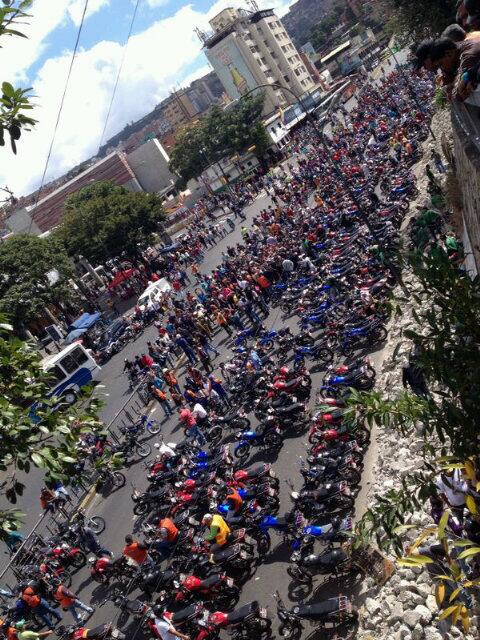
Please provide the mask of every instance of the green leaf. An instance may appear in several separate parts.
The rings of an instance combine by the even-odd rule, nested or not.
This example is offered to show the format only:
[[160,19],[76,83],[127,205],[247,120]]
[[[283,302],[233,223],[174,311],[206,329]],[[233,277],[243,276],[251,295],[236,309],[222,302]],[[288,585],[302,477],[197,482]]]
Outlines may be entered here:
[[4,95],[10,98],[14,97],[14,91],[15,93],[14,87],[8,82],[3,82],[2,85],[2,91]]

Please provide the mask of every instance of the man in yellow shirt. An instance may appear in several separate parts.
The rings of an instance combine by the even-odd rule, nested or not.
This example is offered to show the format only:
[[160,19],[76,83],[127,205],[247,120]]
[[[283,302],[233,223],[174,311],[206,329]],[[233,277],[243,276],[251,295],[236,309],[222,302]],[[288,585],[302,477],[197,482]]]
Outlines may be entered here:
[[202,523],[210,527],[209,533],[205,537],[206,541],[211,542],[215,541],[215,543],[211,545],[211,550],[213,553],[226,546],[230,533],[230,529],[224,519],[218,514],[213,515],[208,513],[203,516]]

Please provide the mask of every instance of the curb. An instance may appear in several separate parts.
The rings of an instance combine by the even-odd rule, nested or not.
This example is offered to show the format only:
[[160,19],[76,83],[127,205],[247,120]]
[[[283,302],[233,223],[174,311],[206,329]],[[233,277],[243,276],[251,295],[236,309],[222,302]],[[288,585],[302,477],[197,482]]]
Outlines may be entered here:
[[77,509],[81,509],[84,510],[88,508],[90,506],[97,494],[96,489],[94,484],[87,492],[87,493],[84,497],[80,502],[77,508]]

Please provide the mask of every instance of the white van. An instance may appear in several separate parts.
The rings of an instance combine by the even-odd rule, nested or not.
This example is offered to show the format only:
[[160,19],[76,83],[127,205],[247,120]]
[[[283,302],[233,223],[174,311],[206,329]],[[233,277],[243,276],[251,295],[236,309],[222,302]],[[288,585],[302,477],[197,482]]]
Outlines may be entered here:
[[149,284],[149,285],[140,296],[137,302],[137,306],[142,312],[146,309],[150,308],[153,302],[160,300],[164,292],[171,291],[171,286],[165,278],[162,278],[157,281]]
[[42,362],[42,368],[51,375],[52,379],[50,385],[49,397],[58,397],[68,404],[72,404],[76,401],[78,393],[82,387],[87,385],[97,378],[101,370],[101,368],[90,354],[81,344],[73,343],[58,353],[47,357]]

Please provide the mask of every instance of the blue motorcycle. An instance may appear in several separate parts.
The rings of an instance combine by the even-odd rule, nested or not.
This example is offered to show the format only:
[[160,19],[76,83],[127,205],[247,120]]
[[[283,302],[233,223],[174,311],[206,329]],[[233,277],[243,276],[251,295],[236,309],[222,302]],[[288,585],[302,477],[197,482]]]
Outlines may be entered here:
[[368,345],[385,341],[388,334],[387,329],[380,323],[374,322],[370,324],[358,327],[346,329],[343,333],[340,343],[340,349],[342,354],[349,357],[357,347],[367,344]]
[[239,442],[235,445],[233,454],[236,458],[244,460],[249,456],[252,447],[259,447],[273,449],[281,448],[283,441],[280,431],[276,428],[266,428],[260,431],[255,431],[251,430],[242,432],[236,435]]
[[293,365],[296,368],[300,368],[304,367],[306,358],[311,358],[316,360],[320,360],[325,363],[329,363],[333,361],[334,355],[333,351],[328,347],[320,344],[310,346],[308,345],[296,347],[294,354]]

